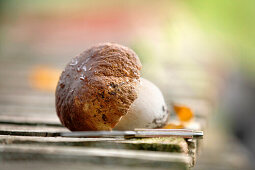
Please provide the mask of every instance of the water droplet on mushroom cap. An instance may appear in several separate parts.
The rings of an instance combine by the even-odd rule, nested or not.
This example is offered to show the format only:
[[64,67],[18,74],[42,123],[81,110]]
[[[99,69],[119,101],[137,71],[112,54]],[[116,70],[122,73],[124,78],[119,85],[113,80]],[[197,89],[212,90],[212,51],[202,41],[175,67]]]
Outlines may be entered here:
[[80,80],[85,80],[86,76],[82,74],[80,77]]
[[81,68],[79,66],[77,69],[77,72],[81,72]]
[[85,71],[87,71],[87,69],[85,65],[81,68]]
[[68,65],[74,66],[78,64],[78,62],[77,58],[74,58],[70,61],[72,62]]

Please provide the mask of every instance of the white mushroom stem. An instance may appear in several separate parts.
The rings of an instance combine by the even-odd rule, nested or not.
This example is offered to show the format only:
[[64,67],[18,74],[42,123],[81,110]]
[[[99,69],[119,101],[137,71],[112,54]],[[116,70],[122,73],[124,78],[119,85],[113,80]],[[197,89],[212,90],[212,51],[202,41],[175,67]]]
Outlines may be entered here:
[[133,130],[136,128],[158,128],[164,126],[164,125],[167,121],[169,116],[165,102],[162,94],[159,88],[149,81],[145,79],[141,78],[140,80],[140,84],[138,87],[138,97],[132,104],[127,114],[121,118],[120,122],[114,127],[114,130]]

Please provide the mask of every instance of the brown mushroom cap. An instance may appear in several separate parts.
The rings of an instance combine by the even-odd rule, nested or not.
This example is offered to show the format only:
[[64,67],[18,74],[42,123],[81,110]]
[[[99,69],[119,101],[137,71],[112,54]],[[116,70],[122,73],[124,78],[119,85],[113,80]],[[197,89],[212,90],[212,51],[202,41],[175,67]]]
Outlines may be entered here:
[[139,59],[135,53],[129,48],[113,43],[104,43],[90,48],[71,60],[62,73],[56,89],[56,110],[62,124],[72,131],[97,130],[111,130],[128,111],[131,105],[137,97],[137,93],[136,88],[139,83],[141,64]]

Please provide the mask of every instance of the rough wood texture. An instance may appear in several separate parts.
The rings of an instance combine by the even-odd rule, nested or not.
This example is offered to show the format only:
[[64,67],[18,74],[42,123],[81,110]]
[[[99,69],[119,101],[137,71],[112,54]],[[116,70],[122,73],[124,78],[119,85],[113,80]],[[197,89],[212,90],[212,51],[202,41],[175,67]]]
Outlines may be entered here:
[[[7,167],[10,168],[10,162],[21,160],[29,160],[33,162],[50,162],[54,161],[61,162],[70,162],[74,161],[91,164],[99,166],[99,164],[117,167],[127,167],[131,166],[136,168],[140,167],[155,168],[160,168],[187,169],[194,165],[196,152],[194,148],[189,146],[194,146],[182,138],[157,138],[135,139],[113,138],[79,138],[53,137],[59,134],[55,132],[63,132],[68,130],[60,125],[59,121],[55,115],[48,114],[44,115],[39,114],[35,115],[27,114],[0,114],[0,145],[1,143],[0,155],[5,155],[0,157],[1,160],[6,163]],[[76,150],[82,150],[79,152]]]
[[49,126],[58,127],[63,127],[60,123],[60,122],[56,114],[41,114],[37,113],[37,114],[19,113],[12,114],[8,112],[9,113],[4,113],[0,114],[0,124],[6,124],[19,125],[44,126],[51,127]]
[[22,145],[0,145],[0,152],[2,153],[0,159],[1,161],[22,160],[28,160],[32,161],[37,160],[44,160],[57,162],[68,161],[88,162],[90,163],[112,165],[119,165],[133,167],[131,166],[140,167],[153,167],[157,168],[164,167],[162,168],[186,169],[190,166],[191,158],[184,154],[170,154],[158,152],[144,151],[136,151],[116,149],[110,149],[88,148],[85,147],[81,148],[76,147],[46,146]]
[[135,167],[162,168],[187,169],[193,165],[195,153],[191,152],[187,141],[182,138],[171,137],[159,138],[132,139],[116,138],[79,138],[57,137],[53,137],[59,134],[55,132],[68,131],[65,127],[57,126],[47,123],[52,122],[49,117],[45,116],[40,120],[33,122],[36,119],[20,115],[16,121],[14,116],[7,116],[1,115],[4,119],[4,121],[0,122],[0,154],[5,156],[0,157],[1,160],[9,165],[9,162],[24,160],[29,160],[33,162],[39,161],[40,162],[53,162],[51,161],[64,162],[74,161],[85,163],[93,164],[98,166],[100,164],[110,166],[115,166],[125,167],[130,166]]
[[105,148],[126,149],[133,150],[156,151],[176,153],[183,153],[188,155],[189,151],[188,145],[183,138],[166,138],[162,139],[158,138],[154,139],[144,139],[140,140],[134,139],[130,140],[126,140],[122,138],[74,138],[52,137],[48,137],[46,138],[44,137],[12,136],[0,135],[0,143],[5,144],[34,144],[38,145],[57,146],[77,146],[84,147],[82,146],[88,147]]

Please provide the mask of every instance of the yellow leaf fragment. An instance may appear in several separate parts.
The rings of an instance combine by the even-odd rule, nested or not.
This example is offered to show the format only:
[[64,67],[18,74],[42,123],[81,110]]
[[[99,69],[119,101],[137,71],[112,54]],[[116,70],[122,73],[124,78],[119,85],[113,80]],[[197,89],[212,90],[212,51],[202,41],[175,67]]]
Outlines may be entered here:
[[168,124],[161,129],[182,129],[185,127],[181,124],[178,124],[170,123]]
[[174,104],[174,106],[173,106],[176,113],[178,117],[181,122],[189,122],[194,116],[192,110],[188,107],[182,105],[178,105]]

